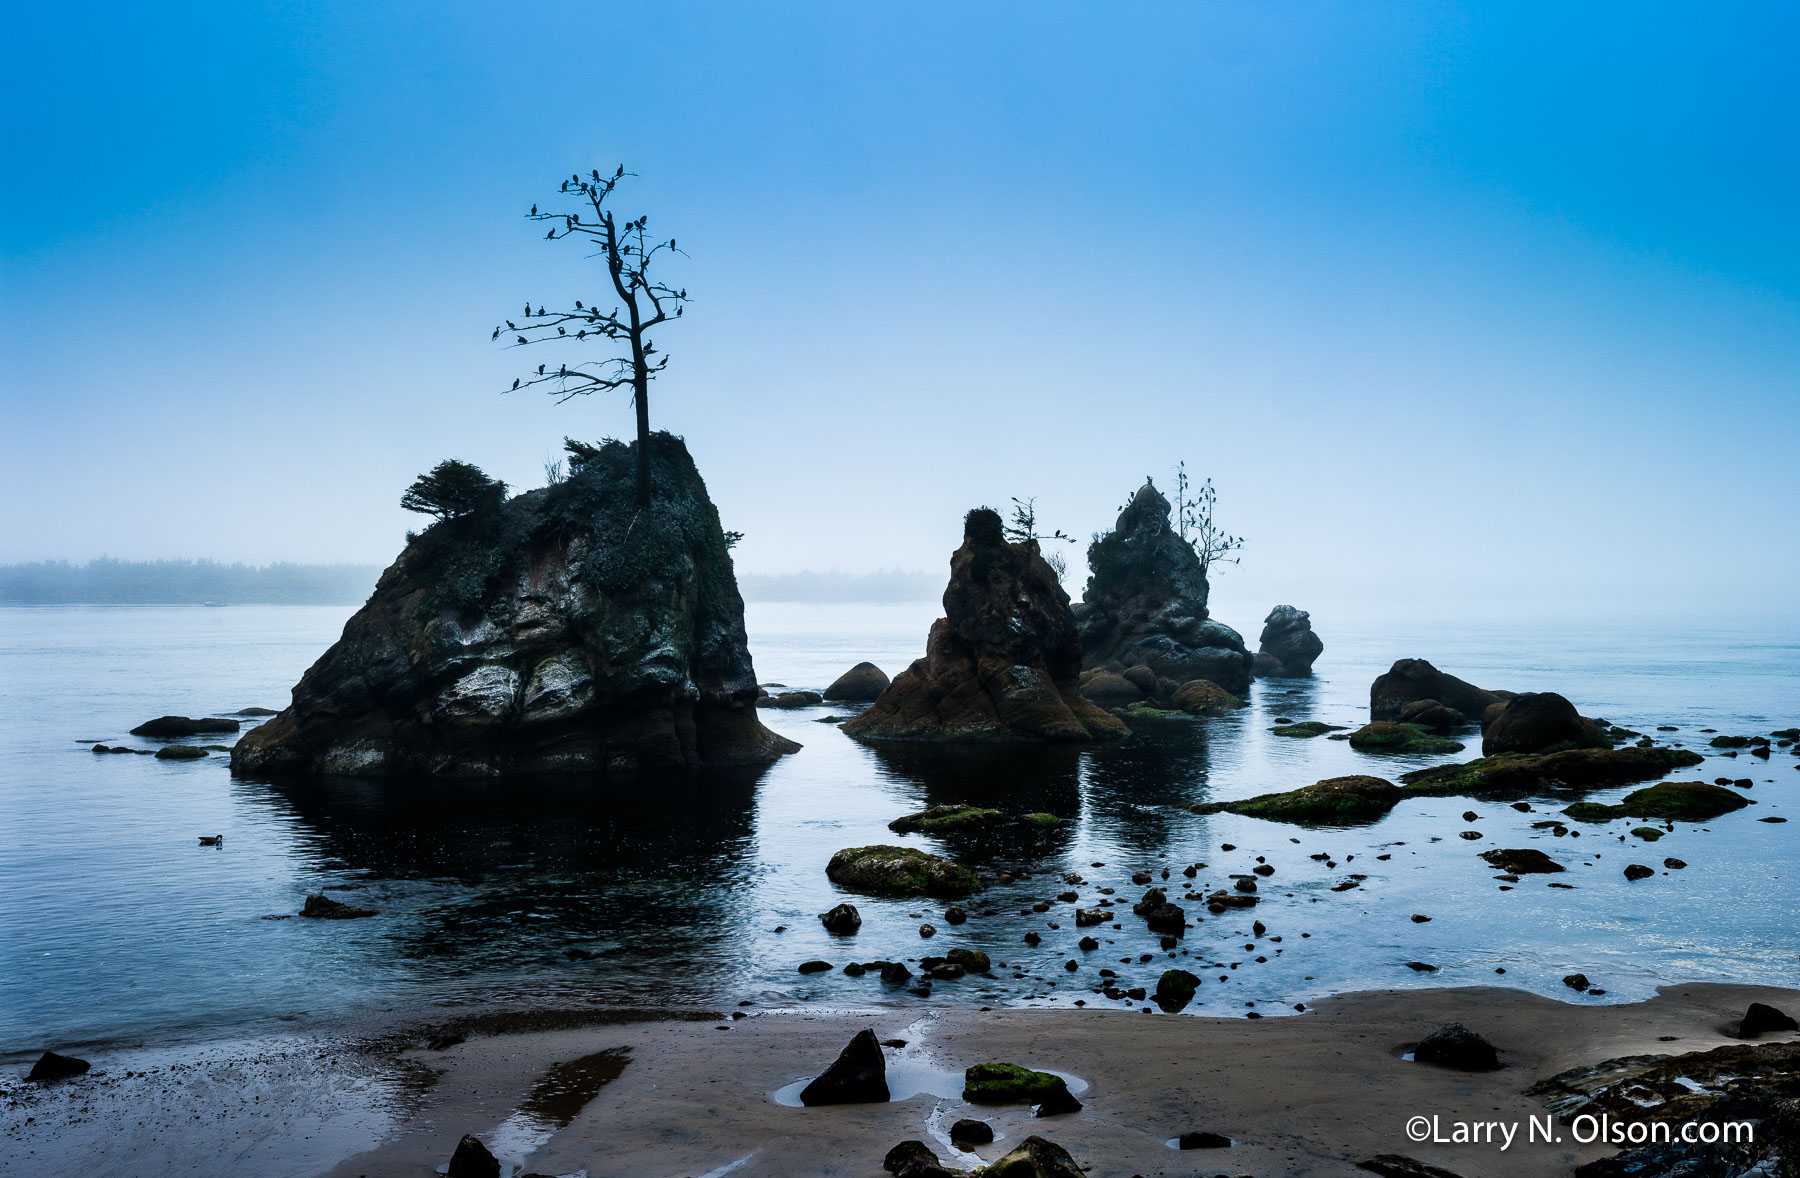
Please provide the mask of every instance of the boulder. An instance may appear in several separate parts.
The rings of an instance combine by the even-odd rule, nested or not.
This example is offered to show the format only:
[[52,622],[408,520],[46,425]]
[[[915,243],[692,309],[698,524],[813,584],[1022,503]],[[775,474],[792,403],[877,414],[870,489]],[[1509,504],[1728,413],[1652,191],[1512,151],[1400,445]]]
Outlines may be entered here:
[[1434,700],[1467,716],[1480,716],[1491,705],[1511,697],[1512,693],[1483,690],[1456,677],[1440,671],[1427,661],[1420,659],[1400,659],[1372,683],[1370,697],[1371,719],[1377,721],[1398,721],[1406,705],[1419,700]]
[[979,889],[982,885],[974,873],[954,863],[916,848],[885,845],[840,849],[827,864],[828,879],[852,891],[875,895],[923,895],[958,898]]
[[1776,1008],[1760,1002],[1751,1002],[1740,1024],[1737,1033],[1740,1038],[1755,1038],[1764,1033],[1800,1031],[1800,1025],[1795,1019]]
[[885,1061],[880,1044],[872,1030],[864,1029],[856,1034],[826,1071],[809,1083],[800,1094],[802,1104],[809,1107],[834,1104],[886,1102],[891,1098],[885,1076]]
[[935,1152],[921,1140],[909,1139],[900,1143],[888,1151],[883,1161],[883,1168],[898,1178],[934,1178],[952,1173],[943,1169]]
[[1501,848],[1482,852],[1479,856],[1491,865],[1512,875],[1561,873],[1566,869],[1542,851],[1532,848]]
[[1247,706],[1244,701],[1213,682],[1201,678],[1181,684],[1174,692],[1170,701],[1174,708],[1195,715],[1210,715],[1219,714]]
[[448,1178],[501,1178],[501,1164],[481,1141],[472,1135],[464,1135],[459,1141],[445,1172]]
[[510,772],[598,772],[765,763],[800,747],[764,727],[753,706],[758,695],[726,533],[681,439],[660,432],[649,439],[653,505],[641,511],[634,493],[637,444],[570,445],[572,471],[565,480],[433,525],[409,543],[332,647],[302,676],[288,708],[247,734],[232,750],[233,772],[258,775],[493,776]]
[[918,832],[939,834],[949,832],[973,830],[997,826],[1010,821],[1001,811],[966,804],[949,803],[931,807],[923,811],[901,816],[887,824],[890,830],[900,833]]
[[1240,697],[1248,693],[1253,659],[1239,634],[1208,616],[1209,585],[1197,554],[1172,523],[1170,503],[1147,481],[1119,515],[1112,531],[1096,538],[1087,552],[1090,574],[1078,613],[1085,664],[1094,668],[1115,660],[1126,667],[1145,666],[1161,681],[1179,685],[1195,679],[1205,679]]
[[1178,1135],[1177,1146],[1181,1150],[1229,1148],[1232,1144],[1231,1139],[1224,1135],[1207,1131],[1192,1131]]
[[[1401,709],[1398,717],[1399,722],[1415,724],[1433,730],[1440,731],[1461,726],[1467,723],[1467,718],[1460,712],[1433,699],[1411,701]],[[1504,707],[1503,702],[1494,706]]]
[[1405,791],[1392,783],[1376,777],[1356,775],[1326,779],[1296,790],[1262,795],[1237,801],[1191,804],[1185,808],[1199,815],[1224,811],[1271,820],[1307,825],[1352,825],[1372,822],[1381,818],[1405,796]]
[[1497,1070],[1500,1066],[1495,1049],[1486,1039],[1457,1022],[1451,1022],[1441,1027],[1419,1043],[1414,1050],[1415,1061],[1435,1064],[1463,1071],[1484,1071]]
[[1078,688],[1085,697],[1103,707],[1123,706],[1145,699],[1147,693],[1117,672],[1095,669],[1082,672],[1078,680]]
[[1374,721],[1351,733],[1347,738],[1351,748],[1366,752],[1429,754],[1461,752],[1465,746],[1459,742],[1430,734],[1419,724],[1382,721]]
[[1036,1071],[1013,1064],[996,1062],[972,1065],[965,1070],[965,1086],[961,1097],[969,1103],[994,1104],[1021,1103],[1035,1104],[1060,1090],[1066,1090],[1066,1083],[1062,1078],[1051,1073]]
[[35,1063],[26,1077],[28,1081],[48,1082],[72,1078],[87,1073],[91,1066],[87,1060],[60,1054],[53,1051],[45,1051]]
[[970,1118],[956,1120],[950,1127],[949,1134],[953,1142],[963,1142],[973,1144],[985,1144],[993,1141],[994,1135],[992,1128],[985,1122]]
[[1376,1175],[1380,1178],[1463,1178],[1459,1174],[1403,1155],[1391,1154],[1379,1154],[1356,1162],[1357,1168]]
[[1547,782],[1575,788],[1597,788],[1653,778],[1674,769],[1699,765],[1704,758],[1688,749],[1626,747],[1609,749],[1575,749],[1543,754],[1503,754],[1462,763],[1445,764],[1402,774],[1409,793],[1421,796],[1463,796],[1480,797],[1523,790],[1541,790]]
[[1708,782],[1665,782],[1632,792],[1615,805],[1583,802],[1566,807],[1562,813],[1582,822],[1602,822],[1620,818],[1649,818],[1698,822],[1706,821],[1750,805],[1750,800],[1732,790]]
[[1085,1174],[1064,1148],[1035,1135],[1027,1137],[1014,1149],[981,1170],[982,1178],[1086,1178]]
[[1198,977],[1189,971],[1171,968],[1160,975],[1153,997],[1158,1006],[1166,1013],[1174,1013],[1186,1007],[1191,1001],[1200,983]]
[[1268,678],[1287,677],[1286,669],[1279,659],[1273,655],[1266,652],[1258,652],[1253,656],[1252,669],[1252,676],[1258,678]]
[[156,759],[173,760],[187,760],[202,759],[208,756],[207,750],[195,746],[176,744],[157,749],[154,755]]
[[828,932],[840,935],[848,935],[857,932],[861,924],[860,914],[854,905],[847,903],[840,903],[818,917]]
[[966,515],[963,542],[952,557],[950,579],[943,598],[945,615],[932,626],[925,656],[900,673],[873,704],[843,725],[843,732],[864,739],[1079,742],[1127,735],[1124,724],[1084,697],[1077,688],[1083,649],[1066,593],[1034,541],[1007,542],[998,512],[980,507]]
[[855,702],[873,702],[889,684],[890,680],[886,673],[872,663],[865,661],[857,664],[833,682],[823,693],[823,698],[828,701]]
[[304,918],[334,920],[369,917],[378,914],[373,910],[350,905],[335,900],[321,893],[307,896],[300,914]]
[[133,735],[162,738],[173,738],[190,736],[205,733],[221,733],[236,732],[240,730],[240,721],[236,719],[212,717],[191,718],[180,716],[167,715],[145,722],[130,730]]
[[[1309,677],[1312,673],[1312,666],[1323,650],[1323,642],[1312,630],[1309,613],[1289,605],[1277,605],[1267,616],[1259,640],[1259,649],[1253,671],[1273,677]],[[1258,669],[1266,666],[1262,659],[1265,655],[1274,660],[1278,669]]]
[[1611,743],[1594,721],[1580,716],[1571,702],[1554,692],[1521,693],[1507,701],[1484,728],[1482,750],[1484,756],[1506,753],[1535,754],[1582,748],[1607,748]]
[[818,706],[825,701],[819,692],[801,690],[784,692],[777,695],[760,695],[756,701],[756,706],[788,710]]

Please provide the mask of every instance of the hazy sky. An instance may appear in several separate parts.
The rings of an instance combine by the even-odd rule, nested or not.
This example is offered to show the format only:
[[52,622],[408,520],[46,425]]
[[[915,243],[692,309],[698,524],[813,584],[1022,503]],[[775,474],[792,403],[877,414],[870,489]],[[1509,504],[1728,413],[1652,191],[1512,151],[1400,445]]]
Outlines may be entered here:
[[597,294],[603,274],[521,218],[571,171],[624,164],[642,175],[620,194],[691,255],[669,274],[695,301],[660,341],[675,359],[652,389],[653,424],[686,435],[748,570],[942,568],[968,506],[1036,494],[1042,519],[1086,539],[1148,474],[1162,482],[1178,459],[1217,482],[1225,524],[1250,544],[1218,591],[1243,629],[1275,600],[1767,611],[1794,603],[1800,409],[1800,20],[1788,5],[1432,3],[538,4],[33,5],[13,10],[1,54],[4,344],[0,360],[0,560],[165,556],[386,562],[416,518],[396,506],[409,480],[451,455],[529,488],[562,438],[630,434],[628,400],[500,396],[527,356],[489,343],[490,328],[523,305]]

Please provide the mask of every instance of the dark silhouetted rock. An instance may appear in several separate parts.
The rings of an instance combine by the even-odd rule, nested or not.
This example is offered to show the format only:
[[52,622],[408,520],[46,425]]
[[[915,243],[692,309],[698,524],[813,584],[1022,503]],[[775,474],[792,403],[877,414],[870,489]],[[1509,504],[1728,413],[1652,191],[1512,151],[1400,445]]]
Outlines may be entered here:
[[1125,725],[1079,693],[1082,647],[1066,593],[1034,541],[1007,543],[998,512],[979,507],[966,516],[963,543],[952,556],[950,580],[943,599],[945,615],[932,625],[925,656],[900,673],[872,705],[843,725],[842,731],[861,738],[945,741],[1079,741],[1126,736]]
[[1481,852],[1481,858],[1505,872],[1516,875],[1544,873],[1561,873],[1566,869],[1542,851],[1532,848],[1502,848]]
[[854,934],[861,926],[860,914],[854,905],[847,903],[840,903],[824,913],[820,914],[820,919],[824,927],[832,933],[842,935]]
[[872,663],[865,661],[857,664],[837,679],[822,693],[825,701],[870,702],[876,699],[889,684],[890,680],[886,673]]
[[1590,987],[1590,980],[1585,974],[1577,972],[1563,977],[1562,981],[1564,985],[1572,989],[1584,991]]
[[1781,1032],[1792,1032],[1800,1029],[1795,1019],[1776,1008],[1759,1002],[1753,1002],[1749,1006],[1739,1026],[1738,1035],[1743,1038],[1754,1038],[1764,1033]]
[[1014,1149],[982,1170],[982,1178],[1087,1178],[1068,1152],[1061,1147],[1037,1135],[1027,1137]]
[[954,1122],[950,1128],[949,1134],[953,1141],[975,1144],[985,1144],[994,1140],[993,1129],[985,1122],[976,1119],[964,1118]]
[[818,706],[824,702],[820,693],[809,691],[790,691],[775,695],[760,695],[755,702],[755,706],[760,707],[787,710]]
[[1438,1029],[1417,1045],[1414,1052],[1415,1061],[1435,1064],[1463,1071],[1484,1071],[1497,1070],[1500,1066],[1495,1049],[1485,1038],[1463,1026],[1460,1022],[1451,1022]]
[[1174,708],[1195,715],[1211,715],[1222,714],[1247,706],[1245,701],[1211,681],[1196,679],[1182,684],[1175,690],[1170,700]]
[[1382,721],[1374,721],[1349,734],[1347,739],[1352,748],[1365,752],[1425,754],[1440,754],[1462,751],[1465,746],[1460,742],[1431,734],[1420,724]]
[[231,715],[242,717],[269,717],[279,713],[274,709],[253,706],[234,711]]
[[1488,707],[1511,697],[1512,693],[1487,691],[1438,670],[1425,659],[1400,659],[1373,682],[1370,695],[1371,719],[1377,721],[1398,721],[1406,704],[1421,700],[1434,700],[1467,716],[1481,716]]
[[1650,779],[1673,769],[1694,766],[1704,759],[1687,749],[1625,747],[1608,749],[1576,749],[1544,754],[1505,754],[1407,772],[1401,776],[1410,794],[1418,796],[1460,796],[1481,797],[1523,789],[1538,790],[1547,782],[1588,789]]
[[1401,1155],[1393,1154],[1379,1154],[1356,1163],[1358,1168],[1377,1175],[1381,1178],[1463,1178],[1457,1173]]
[[898,1144],[889,1151],[883,1161],[883,1168],[895,1176],[905,1175],[909,1178],[922,1175],[922,1171],[940,1168],[938,1156],[922,1140],[910,1139]]
[[[1272,677],[1309,677],[1312,673],[1312,666],[1323,650],[1322,640],[1313,632],[1309,613],[1289,605],[1277,605],[1267,617],[1259,639],[1259,649],[1254,669],[1256,674]],[[1273,666],[1264,661],[1266,657],[1273,660]]]
[[1087,699],[1103,707],[1125,706],[1145,699],[1148,693],[1118,672],[1101,669],[1092,669],[1082,673],[1078,680],[1078,688]]
[[1205,1131],[1192,1131],[1179,1135],[1177,1141],[1178,1149],[1185,1150],[1230,1148],[1233,1143],[1229,1137],[1216,1133]]
[[830,962],[819,960],[810,960],[802,963],[797,967],[797,971],[803,974],[811,974],[827,972],[833,968]]
[[221,733],[236,732],[240,730],[240,722],[235,719],[211,717],[193,718],[169,715],[148,721],[130,730],[133,735],[163,738],[185,737],[205,733]]
[[1654,869],[1642,864],[1628,864],[1622,871],[1627,880],[1636,880],[1653,877],[1655,873]]
[[1433,699],[1411,701],[1401,709],[1398,718],[1398,722],[1415,724],[1438,732],[1467,724],[1467,718],[1460,712]]
[[307,895],[300,916],[312,919],[336,920],[369,917],[377,914],[374,910],[358,907],[343,903],[321,894]]
[[1081,1112],[1084,1106],[1064,1085],[1051,1091],[1037,1105],[1034,1113],[1035,1117],[1048,1117]]
[[998,810],[957,803],[948,803],[931,807],[923,811],[905,815],[890,822],[887,828],[899,833],[922,832],[939,834],[948,832],[965,831],[997,826],[1011,821],[1005,814]]
[[500,1178],[501,1164],[482,1142],[472,1135],[464,1135],[459,1141],[446,1170],[447,1178]]
[[87,1073],[92,1065],[86,1060],[46,1050],[34,1064],[27,1076],[27,1080],[45,1082],[67,1079]]
[[565,480],[436,524],[408,544],[333,646],[302,676],[289,707],[246,735],[231,752],[234,772],[261,774],[492,776],[508,772],[596,772],[769,762],[799,746],[765,728],[753,706],[758,694],[727,539],[700,476],[680,439],[660,432],[649,439],[654,504],[640,511],[634,494],[636,446],[612,441],[598,448],[571,443],[571,473]]
[[1167,1013],[1173,1013],[1186,1007],[1193,998],[1200,981],[1198,977],[1189,971],[1178,969],[1169,969],[1160,974],[1153,996],[1154,1001]]
[[833,1104],[886,1102],[891,1098],[885,1076],[885,1062],[880,1044],[872,1030],[866,1029],[857,1033],[829,1068],[805,1087],[799,1095],[803,1104],[810,1107]]
[[1610,747],[1610,742],[1594,721],[1581,717],[1566,697],[1550,692],[1520,694],[1509,700],[1484,728],[1482,752],[1484,756],[1506,753],[1548,753],[1566,749]]
[[188,760],[201,759],[208,756],[207,750],[193,746],[176,744],[165,746],[156,750],[155,759],[174,760]]
[[1276,821],[1322,825],[1349,825],[1372,822],[1382,817],[1405,796],[1405,790],[1383,779],[1369,776],[1347,776],[1324,780],[1296,790],[1227,802],[1189,804],[1186,808],[1199,815],[1224,811]]
[[878,895],[926,895],[956,899],[979,889],[981,885],[974,873],[956,864],[913,847],[875,845],[839,850],[827,864],[827,876],[834,882],[855,892]]
[[1119,515],[1113,530],[1097,538],[1088,549],[1090,576],[1077,612],[1086,666],[1099,667],[1115,661],[1127,668],[1144,665],[1161,681],[1177,685],[1198,679],[1207,680],[1240,697],[1248,693],[1253,659],[1238,633],[1208,616],[1208,583],[1196,552],[1171,523],[1169,502],[1147,481]]

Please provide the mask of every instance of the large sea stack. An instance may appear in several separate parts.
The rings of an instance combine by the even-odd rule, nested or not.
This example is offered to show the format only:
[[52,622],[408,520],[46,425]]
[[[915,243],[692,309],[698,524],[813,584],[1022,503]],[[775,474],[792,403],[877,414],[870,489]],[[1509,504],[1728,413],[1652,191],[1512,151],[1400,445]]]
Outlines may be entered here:
[[1127,735],[1123,723],[1084,698],[1076,688],[1083,651],[1068,597],[1034,541],[1008,543],[998,513],[979,507],[966,515],[964,541],[952,556],[950,580],[943,597],[945,615],[931,626],[926,655],[896,676],[871,706],[843,725],[843,731],[859,737],[943,741],[1081,741]]
[[800,747],[763,727],[754,708],[757,689],[726,535],[682,440],[661,432],[650,437],[653,500],[640,510],[634,492],[636,444],[571,445],[567,479],[437,524],[410,542],[332,648],[302,676],[289,707],[245,736],[232,751],[233,772],[252,774],[488,776],[508,772],[593,772],[767,762]]
[[1209,586],[1197,553],[1172,525],[1170,504],[1148,480],[1119,515],[1112,531],[1096,538],[1087,552],[1090,574],[1081,605],[1076,607],[1085,665],[1090,669],[1147,667],[1154,675],[1159,699],[1190,680],[1205,679],[1235,695],[1244,695],[1250,686],[1252,658],[1238,632],[1208,617]]
[[1311,676],[1313,663],[1323,651],[1323,642],[1312,629],[1309,612],[1288,605],[1276,605],[1266,618],[1253,666],[1254,674],[1265,677],[1294,678]]

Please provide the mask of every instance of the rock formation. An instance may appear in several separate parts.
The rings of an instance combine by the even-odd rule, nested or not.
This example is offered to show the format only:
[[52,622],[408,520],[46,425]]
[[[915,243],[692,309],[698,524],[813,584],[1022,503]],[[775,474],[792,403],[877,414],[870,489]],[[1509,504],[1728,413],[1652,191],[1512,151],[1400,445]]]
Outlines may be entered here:
[[1417,701],[1432,700],[1461,713],[1472,721],[1479,720],[1489,706],[1512,697],[1513,693],[1484,690],[1458,678],[1440,671],[1427,661],[1420,659],[1400,659],[1372,683],[1370,697],[1371,721],[1399,721],[1406,706]]
[[857,664],[826,688],[822,696],[824,701],[866,702],[875,700],[890,683],[889,677],[877,666],[865,660]]
[[1544,753],[1573,748],[1607,748],[1612,744],[1595,721],[1579,715],[1571,702],[1557,693],[1521,693],[1506,702],[1485,726],[1483,740],[1483,756],[1502,753]]
[[1277,605],[1266,618],[1253,666],[1254,674],[1261,677],[1309,677],[1312,673],[1312,666],[1323,650],[1323,642],[1312,630],[1309,613],[1289,605]]
[[926,655],[896,676],[871,706],[844,724],[842,730],[857,737],[949,741],[1021,740],[1078,741],[1126,735],[1125,725],[1083,697],[1077,688],[1083,650],[1069,600],[1034,542],[1010,543],[1004,538],[1000,516],[989,508],[979,508],[967,513],[963,543],[952,556],[950,580],[943,599],[945,614],[931,628]]
[[1197,679],[1209,680],[1236,696],[1248,693],[1252,660],[1239,633],[1208,617],[1208,583],[1195,550],[1170,523],[1170,503],[1147,481],[1117,518],[1114,529],[1093,541],[1088,553],[1090,576],[1080,605],[1076,607],[1085,667],[1129,673],[1143,666],[1153,676],[1154,696],[1164,702],[1180,684]]
[[800,747],[763,727],[754,709],[757,692],[727,540],[692,459],[679,439],[660,432],[650,438],[654,503],[640,511],[634,497],[635,444],[570,445],[570,475],[563,481],[437,524],[410,542],[334,646],[302,676],[289,707],[242,738],[232,753],[236,773],[483,776],[515,771],[582,772],[766,762]]

